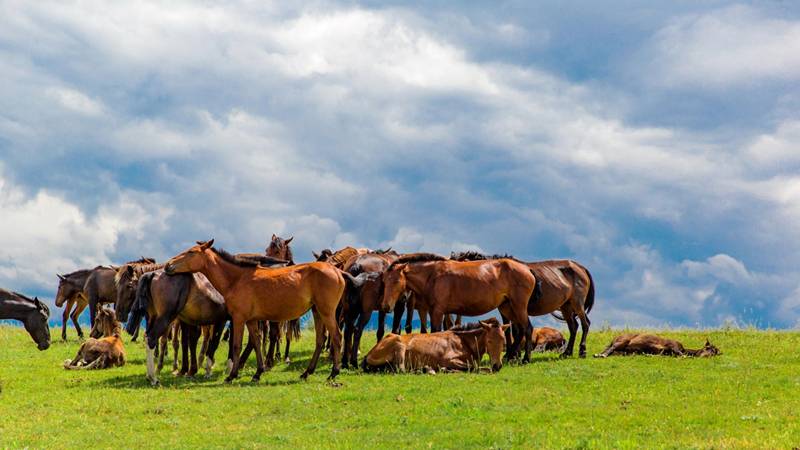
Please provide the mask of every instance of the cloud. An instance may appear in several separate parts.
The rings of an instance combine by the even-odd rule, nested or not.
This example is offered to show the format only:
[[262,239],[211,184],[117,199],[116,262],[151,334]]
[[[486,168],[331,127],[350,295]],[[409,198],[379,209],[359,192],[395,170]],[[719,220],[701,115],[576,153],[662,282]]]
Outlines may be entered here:
[[717,10],[680,17],[658,32],[654,45],[654,72],[660,82],[671,85],[694,84],[706,87],[726,87],[770,81],[787,81],[800,79],[800,22],[786,19],[769,17],[753,7],[743,6],[731,6]]

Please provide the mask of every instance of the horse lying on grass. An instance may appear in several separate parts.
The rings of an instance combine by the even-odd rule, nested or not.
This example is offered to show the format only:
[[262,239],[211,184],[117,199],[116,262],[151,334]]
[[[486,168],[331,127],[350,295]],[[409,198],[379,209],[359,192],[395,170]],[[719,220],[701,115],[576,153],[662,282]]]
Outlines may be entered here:
[[[90,369],[103,369],[122,366],[126,363],[126,356],[121,337],[121,325],[116,319],[116,313],[112,310],[100,307],[97,312],[95,324],[91,332],[91,337],[81,345],[74,359],[65,361],[64,368],[69,370]],[[104,336],[98,339],[94,336]]]
[[403,372],[421,369],[431,374],[438,370],[450,370],[465,371],[478,368],[484,354],[489,353],[493,371],[499,371],[502,366],[502,354],[505,342],[504,332],[511,325],[502,325],[494,318],[469,324],[442,332],[425,334],[389,335],[378,343],[363,360],[362,367],[366,372],[387,369]]
[[538,328],[535,328],[533,332],[533,340],[534,352],[559,351],[564,349],[566,345],[566,341],[563,335],[556,329],[548,327],[542,327]]
[[720,350],[707,340],[703,348],[695,350],[687,349],[678,341],[657,336],[651,334],[640,333],[636,334],[624,334],[615,338],[602,353],[594,355],[596,357],[607,357],[613,355],[648,354],[655,355],[700,357],[706,357],[715,356],[721,354]]

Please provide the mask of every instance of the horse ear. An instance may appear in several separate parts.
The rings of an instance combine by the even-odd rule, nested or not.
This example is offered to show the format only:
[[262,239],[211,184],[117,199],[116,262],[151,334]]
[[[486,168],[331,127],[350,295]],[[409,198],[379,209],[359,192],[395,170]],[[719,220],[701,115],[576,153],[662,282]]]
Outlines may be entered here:
[[319,260],[320,255],[313,251],[312,250],[312,254],[315,260]]
[[285,240],[284,242],[285,244],[289,244],[293,239],[293,236],[291,236],[291,237]]
[[273,233],[271,239],[271,240],[275,240],[277,238],[276,234]]
[[711,344],[708,338],[706,340],[705,346],[711,346]]
[[199,244],[201,248],[201,250],[205,250],[210,248],[212,247],[214,242],[214,238],[213,238],[203,243]]
[[506,325],[501,325],[501,330],[504,332],[510,328],[511,324],[504,324]]
[[63,281],[65,280],[65,276],[60,274],[57,274],[57,276],[59,279],[59,280]]
[[126,267],[126,271],[128,275],[133,276],[134,274],[134,270],[133,266],[129,265],[127,266]]

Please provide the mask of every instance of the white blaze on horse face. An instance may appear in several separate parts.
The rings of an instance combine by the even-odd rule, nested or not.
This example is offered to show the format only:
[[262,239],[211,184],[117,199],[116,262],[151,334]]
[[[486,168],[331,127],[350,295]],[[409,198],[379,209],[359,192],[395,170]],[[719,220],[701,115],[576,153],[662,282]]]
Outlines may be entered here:
[[155,348],[150,348],[149,345],[146,345],[146,357],[147,373],[147,377],[153,385],[158,383],[157,373],[156,375],[154,360],[154,352]]

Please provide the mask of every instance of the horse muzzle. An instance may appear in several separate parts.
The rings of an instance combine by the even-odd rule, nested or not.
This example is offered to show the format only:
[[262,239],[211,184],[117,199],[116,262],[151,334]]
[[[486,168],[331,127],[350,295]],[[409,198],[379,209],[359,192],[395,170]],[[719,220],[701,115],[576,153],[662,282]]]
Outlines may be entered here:
[[38,344],[37,343],[38,350],[42,351],[47,350],[50,346],[50,342],[49,340]]
[[492,368],[492,372],[494,372],[495,373],[500,371],[502,367],[502,364],[498,364],[493,364]]
[[164,272],[168,275],[172,275],[174,272],[174,267],[170,264],[166,264],[164,267]]

